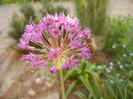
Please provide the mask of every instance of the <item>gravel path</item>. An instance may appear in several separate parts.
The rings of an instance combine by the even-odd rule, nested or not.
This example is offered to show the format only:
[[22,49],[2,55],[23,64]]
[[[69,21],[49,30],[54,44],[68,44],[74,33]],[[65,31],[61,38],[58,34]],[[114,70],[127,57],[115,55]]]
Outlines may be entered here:
[[133,0],[111,0],[110,7],[109,9],[111,10],[111,16],[118,15],[120,14],[124,16],[129,16],[133,17]]
[[0,6],[0,66],[3,66],[3,61],[7,58],[10,53],[9,49],[8,51],[9,46],[13,43],[13,39],[9,38],[8,36],[9,26],[9,22],[11,18],[11,17],[13,14],[13,12],[18,11],[18,7],[15,5],[9,5],[7,6]]

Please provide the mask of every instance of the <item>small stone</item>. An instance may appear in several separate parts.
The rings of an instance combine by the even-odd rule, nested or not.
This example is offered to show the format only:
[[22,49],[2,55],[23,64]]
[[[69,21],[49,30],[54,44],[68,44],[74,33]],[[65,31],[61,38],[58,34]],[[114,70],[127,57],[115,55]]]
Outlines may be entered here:
[[51,78],[47,76],[45,79],[48,81],[50,81]]
[[54,96],[54,99],[59,99],[59,93],[57,92],[55,92],[51,94],[44,98],[42,99],[53,99]]
[[44,78],[44,76],[41,76],[42,81]]
[[48,87],[52,87],[52,86],[54,83],[54,81],[50,81],[52,82],[45,82],[45,85]]
[[46,90],[46,87],[44,85],[43,90]]
[[36,84],[41,84],[42,83],[42,79],[40,78],[38,78],[35,80]]
[[34,96],[35,95],[35,91],[32,89],[31,88],[28,92],[28,93],[30,96]]
[[34,70],[31,70],[32,73],[34,73]]

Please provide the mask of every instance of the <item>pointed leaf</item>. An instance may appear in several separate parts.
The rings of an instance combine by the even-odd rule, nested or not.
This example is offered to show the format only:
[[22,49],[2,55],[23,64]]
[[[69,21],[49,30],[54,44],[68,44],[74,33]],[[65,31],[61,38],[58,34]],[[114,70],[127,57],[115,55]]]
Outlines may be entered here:
[[66,98],[75,86],[77,84],[77,80],[74,80],[69,86],[66,92]]

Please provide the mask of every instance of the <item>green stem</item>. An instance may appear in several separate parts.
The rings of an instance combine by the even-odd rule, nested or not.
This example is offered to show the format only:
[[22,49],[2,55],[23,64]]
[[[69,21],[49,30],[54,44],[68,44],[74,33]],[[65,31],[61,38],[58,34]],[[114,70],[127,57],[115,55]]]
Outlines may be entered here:
[[61,85],[62,95],[62,99],[65,99],[65,91],[64,87],[63,74],[62,69],[60,69],[60,77]]

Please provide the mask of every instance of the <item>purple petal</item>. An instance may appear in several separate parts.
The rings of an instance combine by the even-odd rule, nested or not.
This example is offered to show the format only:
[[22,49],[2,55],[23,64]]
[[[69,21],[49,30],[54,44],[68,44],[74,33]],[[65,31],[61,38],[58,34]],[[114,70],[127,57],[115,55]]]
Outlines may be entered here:
[[56,50],[56,53],[58,53],[60,49],[59,46]]
[[52,59],[58,57],[56,56],[52,56],[48,57],[48,59]]
[[72,55],[70,58],[70,60],[74,60],[73,59],[75,56],[76,55]]
[[72,71],[72,68],[70,64],[71,63],[67,63],[70,70],[71,69]]
[[66,72],[67,66],[66,64],[65,64],[62,65],[63,70],[65,70]]
[[49,63],[48,62],[44,62],[42,66],[44,66],[44,67],[49,65]]
[[78,68],[76,64],[72,62],[71,65],[76,68]]
[[27,48],[27,46],[20,44],[16,45],[20,48],[25,49]]
[[29,46],[28,45],[28,49],[33,51],[34,50],[37,48]]
[[75,58],[73,62],[77,62],[76,63],[80,62],[80,60],[76,59]]
[[56,66],[54,66],[50,69],[50,73],[55,74],[56,70]]

